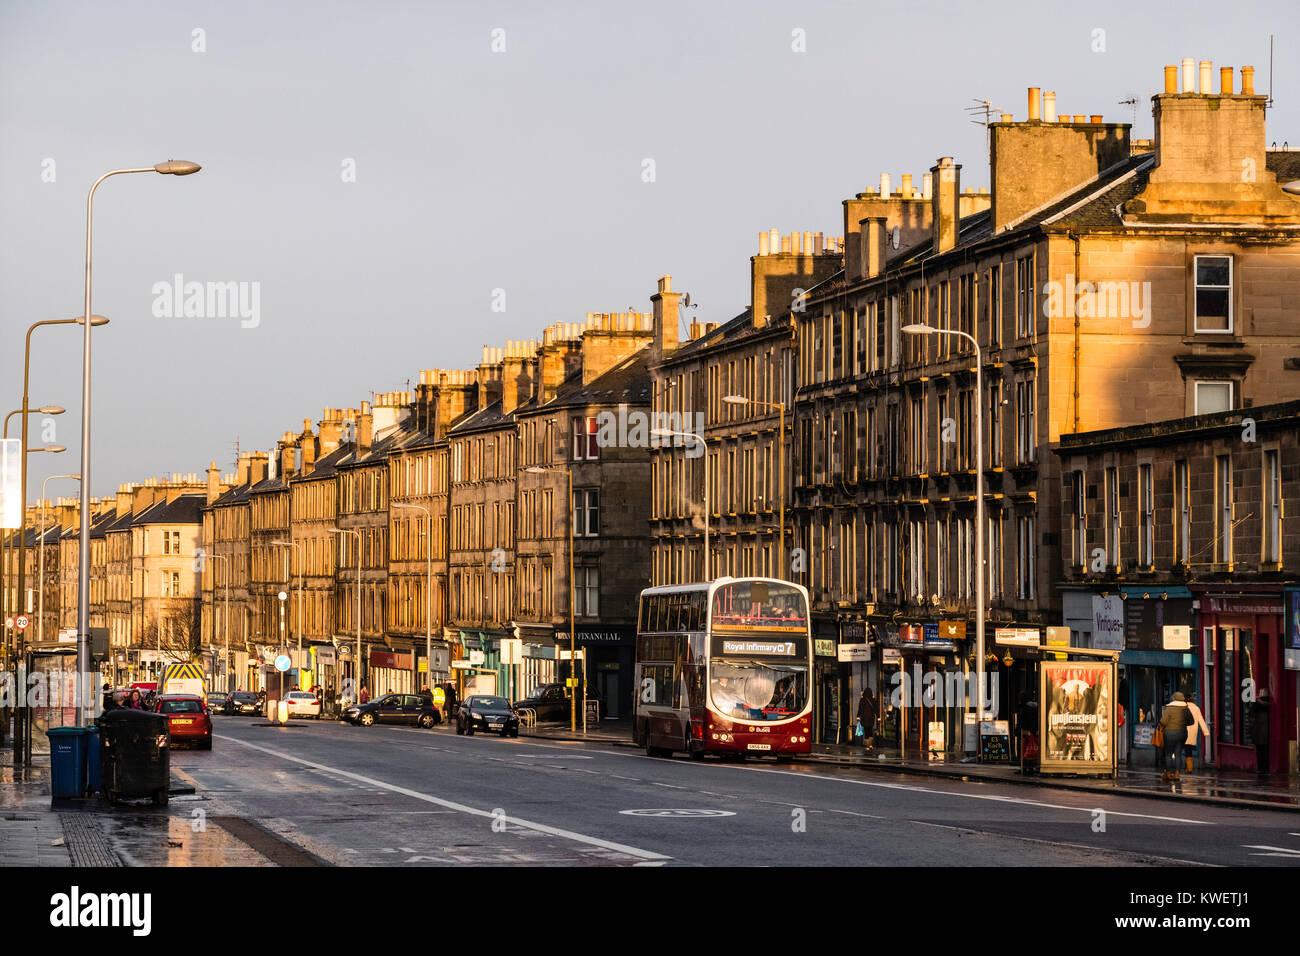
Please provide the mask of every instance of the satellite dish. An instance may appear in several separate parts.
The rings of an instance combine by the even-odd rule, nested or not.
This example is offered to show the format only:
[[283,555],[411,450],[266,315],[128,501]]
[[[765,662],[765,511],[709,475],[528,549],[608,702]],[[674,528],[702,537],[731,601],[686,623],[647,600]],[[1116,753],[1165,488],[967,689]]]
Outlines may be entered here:
[[690,294],[688,292],[683,295],[683,306],[689,308],[691,304]]
[[901,239],[901,229],[896,225],[891,231],[889,241],[892,248],[896,250],[900,247]]

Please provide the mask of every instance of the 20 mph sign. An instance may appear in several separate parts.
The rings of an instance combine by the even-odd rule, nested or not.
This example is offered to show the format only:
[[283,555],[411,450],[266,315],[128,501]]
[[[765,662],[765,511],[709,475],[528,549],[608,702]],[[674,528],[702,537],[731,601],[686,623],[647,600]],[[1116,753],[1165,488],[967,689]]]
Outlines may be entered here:
[[20,615],[16,620],[17,629],[24,630],[28,627],[30,622],[28,617],[25,615]]

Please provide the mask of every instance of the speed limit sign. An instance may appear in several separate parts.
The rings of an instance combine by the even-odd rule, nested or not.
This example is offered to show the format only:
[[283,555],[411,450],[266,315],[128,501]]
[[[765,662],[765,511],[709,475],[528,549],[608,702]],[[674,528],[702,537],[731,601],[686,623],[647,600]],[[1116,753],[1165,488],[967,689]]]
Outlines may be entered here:
[[28,617],[25,615],[20,615],[16,620],[17,629],[24,630],[28,627],[30,622]]

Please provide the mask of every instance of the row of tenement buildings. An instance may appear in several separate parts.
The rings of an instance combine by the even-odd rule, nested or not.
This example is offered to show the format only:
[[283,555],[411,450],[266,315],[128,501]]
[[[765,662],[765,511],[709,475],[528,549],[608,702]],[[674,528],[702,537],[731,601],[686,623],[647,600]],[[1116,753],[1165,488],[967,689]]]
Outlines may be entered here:
[[[762,233],[750,265],[750,304],[729,322],[685,322],[669,276],[660,278],[650,313],[589,314],[583,323],[550,325],[539,340],[486,349],[477,368],[422,371],[415,391],[385,394],[283,433],[272,450],[240,455],[236,472],[126,486],[97,504],[92,526],[92,626],[108,628],[112,667],[133,673],[193,642],[243,687],[260,682],[269,654],[302,640],[301,679],[334,691],[355,666],[358,607],[365,681],[373,690],[406,689],[458,672],[478,686],[520,691],[559,677],[572,615],[591,687],[609,717],[628,714],[637,595],[643,586],[701,579],[707,520],[710,576],[764,574],[804,583],[813,597],[818,739],[843,740],[862,688],[881,698],[887,742],[916,752],[939,722],[949,751],[960,746],[961,711],[938,704],[888,708],[895,674],[962,671],[974,665],[976,443],[983,443],[988,660],[1004,716],[1032,681],[1046,635],[1082,648],[1119,650],[1133,759],[1150,759],[1149,729],[1174,690],[1196,694],[1213,727],[1207,759],[1226,767],[1293,767],[1300,640],[1300,401],[1300,199],[1280,187],[1300,178],[1300,152],[1266,147],[1266,97],[1254,93],[1252,69],[1233,70],[1184,60],[1153,99],[1155,140],[1132,140],[1130,125],[1057,112],[1054,93],[1029,89],[1027,119],[1005,114],[989,127],[989,189],[962,188],[962,166],[945,155],[919,180],[889,177],[842,202],[843,235]],[[76,502],[57,502],[44,532],[28,531],[29,582],[45,541],[45,635],[75,627]],[[983,393],[976,392],[974,349],[961,336],[908,334],[916,324],[968,334],[980,344]],[[503,638],[522,641],[522,665],[502,666]],[[661,439],[656,427],[698,436]]]

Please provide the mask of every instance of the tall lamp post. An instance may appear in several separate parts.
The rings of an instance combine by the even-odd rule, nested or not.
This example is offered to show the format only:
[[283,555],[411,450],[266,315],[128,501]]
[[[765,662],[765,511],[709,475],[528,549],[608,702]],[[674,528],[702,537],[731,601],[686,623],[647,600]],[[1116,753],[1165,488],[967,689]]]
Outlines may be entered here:
[[[569,565],[570,673],[575,679],[574,691],[571,697],[571,731],[576,732],[577,722],[576,641],[575,616],[576,582],[574,576],[574,525],[576,517],[572,470],[566,466],[553,465],[548,468],[537,466],[530,466],[524,471],[534,474],[545,474],[553,470],[563,471],[567,477],[569,505],[568,532],[569,542]],[[584,685],[584,733],[586,722],[585,697],[587,689]]]
[[984,397],[982,385],[982,354],[978,341],[970,334],[957,330],[942,330],[923,324],[911,324],[901,327],[906,334],[949,335],[965,339],[974,347],[976,380],[975,421],[977,486],[976,497],[976,613],[977,701],[977,721],[983,720],[986,710],[984,673],[985,661],[985,573],[984,532],[984,486],[982,412]]
[[[301,554],[297,554],[298,566],[297,584],[298,600],[298,643],[296,664],[300,670],[302,666],[302,643],[303,615],[302,600],[303,596],[302,585],[302,578],[303,562]],[[276,540],[270,543],[274,546],[292,549],[296,552],[302,547],[296,541]],[[286,582],[289,576],[287,572],[286,577]]]
[[432,519],[431,508],[416,504],[390,500],[390,507],[412,509],[424,512],[426,519],[426,572],[427,576],[425,609],[426,625],[426,686],[432,689],[433,685],[432,670],[432,603],[433,587],[432,564]]
[[[359,530],[331,527],[327,530],[341,534],[352,534],[357,536],[357,550],[356,554],[357,562],[356,607],[357,648],[354,680],[356,696],[353,701],[355,703],[359,701],[361,682],[362,652],[361,605],[361,536]],[[340,540],[340,554],[342,557],[342,544]]]
[[43,643],[43,600],[45,587],[44,570],[45,537],[46,536],[45,519],[46,485],[50,479],[62,479],[79,480],[80,476],[75,474],[49,475],[42,481],[40,532],[40,550],[38,560],[38,607],[37,630],[37,644]]
[[651,430],[651,434],[657,437],[681,437],[691,439],[699,443],[702,450],[704,486],[703,494],[704,508],[703,560],[703,579],[707,581],[711,580],[710,539],[710,515],[709,472],[707,442],[704,438],[696,433],[659,428]]
[[81,442],[81,488],[78,579],[77,697],[76,718],[78,727],[85,724],[85,716],[83,684],[89,667],[89,570],[90,558],[89,525],[90,450],[91,376],[92,278],[93,200],[98,186],[112,176],[145,172],[182,176],[198,172],[201,167],[193,162],[169,160],[151,167],[121,169],[108,172],[94,182],[87,197],[83,340]]
[[751,399],[738,395],[730,395],[723,398],[724,402],[735,405],[755,405],[779,410],[778,448],[778,491],[780,516],[779,520],[780,538],[778,553],[779,566],[783,569],[780,578],[786,578],[785,544],[785,518],[784,473],[785,446],[784,437],[784,419],[785,405]]

